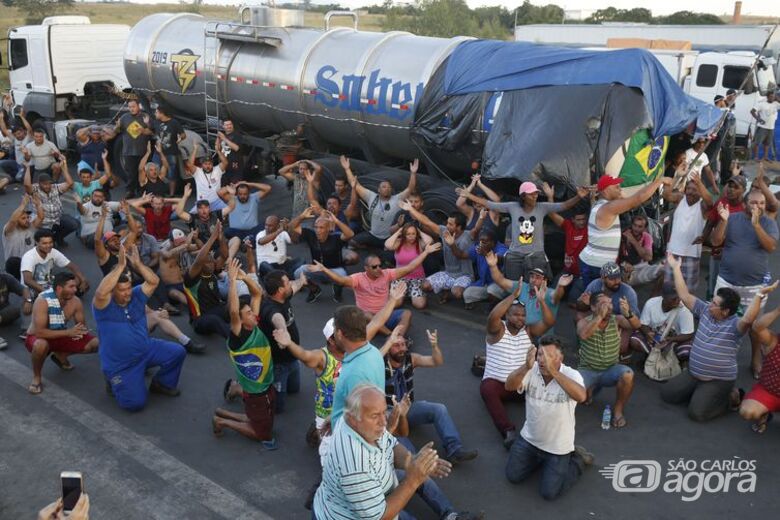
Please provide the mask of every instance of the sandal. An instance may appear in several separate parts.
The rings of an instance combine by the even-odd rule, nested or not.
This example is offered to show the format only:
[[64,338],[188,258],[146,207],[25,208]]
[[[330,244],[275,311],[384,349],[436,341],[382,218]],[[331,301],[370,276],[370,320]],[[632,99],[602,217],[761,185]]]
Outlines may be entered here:
[[231,396],[230,393],[230,389],[232,385],[233,381],[232,379],[228,379],[225,383],[223,387],[223,397],[226,402],[234,402],[235,398],[235,396]]
[[55,365],[59,368],[64,371],[72,371],[75,367],[68,361],[64,362],[57,357],[53,352],[49,357]]
[[621,416],[616,416],[612,418],[611,424],[614,429],[619,429],[623,428],[627,425],[627,421],[623,415],[619,415]]
[[37,395],[41,393],[43,388],[43,387],[42,383],[33,383],[28,386],[28,391],[30,394]]
[[769,423],[773,420],[773,413],[768,413],[763,419],[751,425],[752,431],[757,434],[761,434],[765,433]]

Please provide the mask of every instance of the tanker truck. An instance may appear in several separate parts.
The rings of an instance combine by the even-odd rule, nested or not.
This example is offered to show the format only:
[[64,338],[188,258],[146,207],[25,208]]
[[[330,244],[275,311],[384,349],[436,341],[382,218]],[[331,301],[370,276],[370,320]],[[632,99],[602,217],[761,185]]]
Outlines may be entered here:
[[[332,12],[325,15],[324,30],[304,26],[302,11],[244,6],[237,22],[214,21],[195,14],[153,14],[139,21],[128,33],[124,53],[124,73],[133,93],[147,99],[147,108],[162,102],[180,119],[201,131],[212,146],[220,121],[231,118],[250,142],[264,148],[270,146],[266,138],[303,125],[310,148],[326,154],[346,153],[375,165],[402,166],[406,161],[420,157],[428,173],[457,182],[473,171],[473,163],[480,162],[485,177],[509,179],[513,183],[533,177],[569,186],[587,184],[603,172],[619,175],[623,161],[613,158],[640,129],[647,135],[646,174],[662,163],[666,137],[688,129],[702,136],[714,127],[721,112],[686,95],[652,55],[638,48],[603,53],[511,42],[486,41],[456,36],[448,39],[418,36],[404,32],[377,33],[358,30],[355,12]],[[332,18],[350,16],[354,27],[330,27]],[[13,28],[9,33],[11,47],[20,31]]]

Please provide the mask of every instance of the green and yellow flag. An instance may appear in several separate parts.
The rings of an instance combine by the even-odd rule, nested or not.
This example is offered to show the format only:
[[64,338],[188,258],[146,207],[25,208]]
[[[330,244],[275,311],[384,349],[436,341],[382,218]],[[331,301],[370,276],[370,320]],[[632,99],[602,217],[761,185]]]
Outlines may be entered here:
[[665,155],[667,151],[669,141],[668,137],[663,136],[652,139],[646,128],[636,132],[630,139],[624,162],[619,175],[624,180],[622,187],[629,187],[641,185],[653,181],[659,172],[663,175]]

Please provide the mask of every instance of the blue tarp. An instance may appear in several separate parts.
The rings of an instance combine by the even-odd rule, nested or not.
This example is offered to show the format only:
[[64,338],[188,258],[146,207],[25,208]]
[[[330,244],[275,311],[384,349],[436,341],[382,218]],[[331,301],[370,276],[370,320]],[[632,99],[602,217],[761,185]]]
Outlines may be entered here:
[[673,135],[683,131],[695,120],[697,126],[696,135],[706,135],[713,130],[721,115],[720,109],[686,94],[651,53],[642,49],[625,49],[610,51],[594,51],[538,45],[526,42],[503,42],[488,40],[474,40],[461,43],[449,58],[444,79],[444,94],[450,96],[486,92],[511,91],[544,86],[620,84],[640,89],[653,122],[653,135]]

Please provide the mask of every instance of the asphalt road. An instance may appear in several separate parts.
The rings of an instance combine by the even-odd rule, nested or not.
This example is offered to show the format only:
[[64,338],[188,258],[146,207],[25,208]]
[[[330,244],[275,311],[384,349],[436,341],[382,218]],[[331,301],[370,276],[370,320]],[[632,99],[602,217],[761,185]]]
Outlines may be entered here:
[[[59,495],[59,473],[64,470],[83,471],[95,519],[311,518],[302,501],[320,471],[316,452],[305,445],[304,434],[313,417],[314,374],[304,368],[300,395],[289,397],[287,412],[276,417],[275,428],[280,448],[270,453],[232,431],[219,440],[212,436],[210,420],[215,407],[222,406],[221,385],[233,373],[221,340],[200,338],[210,346],[204,355],[187,357],[180,382],[182,393],[178,398],[152,396],[146,409],[138,413],[122,412],[105,392],[97,355],[73,357],[75,370],[66,374],[48,361],[43,370],[45,391],[37,397],[26,392],[31,378],[30,359],[13,326],[0,330],[10,344],[0,355],[0,520],[29,518]],[[414,313],[411,332],[417,352],[428,353],[425,329],[438,329],[445,358],[444,367],[418,370],[415,385],[417,398],[446,403],[467,447],[480,448],[479,458],[458,467],[440,484],[457,508],[485,512],[487,518],[515,518],[528,515],[545,515],[551,518],[701,518],[772,517],[777,505],[775,484],[780,478],[780,428],[773,425],[760,437],[734,412],[704,425],[690,422],[683,407],[665,405],[659,398],[660,385],[638,374],[635,391],[626,410],[628,425],[624,430],[600,430],[602,408],[614,400],[614,389],[603,390],[589,407],[577,407],[577,441],[595,454],[596,463],[566,495],[549,504],[538,495],[538,476],[520,485],[510,485],[503,476],[507,455],[479,397],[479,379],[469,373],[472,355],[484,349],[484,314],[480,311],[465,312],[459,302],[440,306],[433,302],[427,311]],[[598,470],[629,459],[660,463],[659,487],[651,492],[617,490]],[[307,305],[302,294],[293,299],[303,346],[315,349],[323,344],[321,328],[336,306],[328,297]],[[731,477],[727,492],[722,491],[726,476],[711,471],[714,460],[755,461],[755,489],[749,490],[747,473]],[[95,257],[72,237],[65,252],[89,277],[94,288],[100,279]],[[576,366],[572,313],[563,306],[555,329],[567,342],[567,365]],[[262,209],[263,214],[289,211],[289,194],[279,181]],[[21,196],[16,185],[0,198],[0,221],[5,222]],[[741,353],[738,385],[748,390],[752,383],[748,371],[749,346],[746,339]],[[628,487],[654,481],[652,464],[632,480],[624,464],[619,476]],[[673,490],[676,476],[668,472],[681,458],[689,470],[680,482],[682,493]],[[416,430],[411,438],[418,446],[437,437],[431,427]],[[417,497],[409,507],[420,519],[435,517]],[[512,419],[521,427],[524,417],[523,405],[508,405]],[[189,332],[185,316],[174,320]],[[352,293],[347,289],[344,303],[352,303]],[[307,255],[302,247],[294,247],[293,253]],[[776,257],[771,266],[780,274]],[[240,403],[227,406],[240,412]]]

